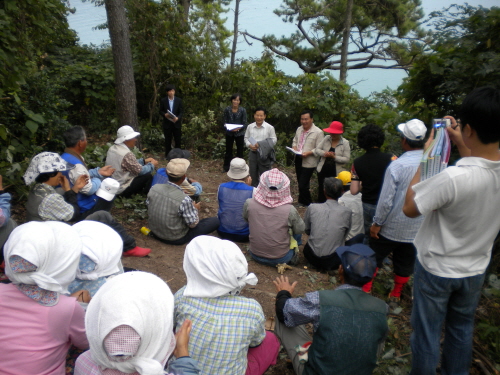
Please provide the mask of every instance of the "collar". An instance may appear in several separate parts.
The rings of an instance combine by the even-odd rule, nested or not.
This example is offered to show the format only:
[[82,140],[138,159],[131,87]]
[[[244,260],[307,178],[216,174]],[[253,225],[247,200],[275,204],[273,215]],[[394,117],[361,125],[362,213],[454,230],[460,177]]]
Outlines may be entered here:
[[458,167],[463,166],[476,166],[484,168],[491,169],[500,167],[500,161],[493,161],[479,157],[474,157],[470,156],[472,157],[464,157],[457,161],[455,165]]
[[180,187],[180,186],[169,181],[166,182],[166,183],[176,187],[181,190],[183,189]]
[[57,304],[59,299],[59,294],[56,292],[46,290],[41,288],[36,285],[16,284],[17,288],[24,294],[31,299],[32,299],[41,305],[50,307]]
[[65,148],[64,153],[66,153],[76,157],[78,159],[84,164],[85,168],[87,168],[86,164],[82,155],[77,153],[77,152],[70,148]]

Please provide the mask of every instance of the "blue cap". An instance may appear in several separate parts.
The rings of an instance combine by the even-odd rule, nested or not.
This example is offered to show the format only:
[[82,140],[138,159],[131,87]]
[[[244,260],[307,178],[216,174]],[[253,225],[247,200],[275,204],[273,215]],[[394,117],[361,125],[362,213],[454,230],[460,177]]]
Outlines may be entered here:
[[349,277],[351,279],[360,283],[367,283],[372,279],[376,268],[376,257],[374,251],[369,247],[363,244],[357,244],[350,246],[343,246],[336,249],[336,253],[340,257],[344,271]]

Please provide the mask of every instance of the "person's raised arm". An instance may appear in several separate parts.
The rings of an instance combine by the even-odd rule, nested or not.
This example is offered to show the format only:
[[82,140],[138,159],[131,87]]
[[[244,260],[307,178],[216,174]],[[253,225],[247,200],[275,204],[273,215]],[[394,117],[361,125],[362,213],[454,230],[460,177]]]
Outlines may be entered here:
[[421,168],[419,167],[416,172],[408,187],[403,208],[403,212],[406,216],[411,218],[415,218],[421,215],[418,209],[417,205],[415,201],[415,191],[413,190],[413,186],[420,182]]
[[456,145],[458,150],[461,157],[471,156],[471,151],[465,144],[462,137],[460,125],[457,122],[454,117],[450,116],[445,116],[444,119],[450,119],[451,123],[451,126],[446,128],[451,141]]

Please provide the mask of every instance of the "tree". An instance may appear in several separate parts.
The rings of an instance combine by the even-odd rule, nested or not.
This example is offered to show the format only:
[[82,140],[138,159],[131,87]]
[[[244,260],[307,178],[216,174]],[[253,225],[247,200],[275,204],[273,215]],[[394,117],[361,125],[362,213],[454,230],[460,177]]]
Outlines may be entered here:
[[234,67],[236,51],[237,46],[238,34],[238,29],[239,9],[240,1],[242,0],[235,0],[234,20],[233,39],[231,53],[230,67],[232,68]]
[[[348,0],[331,1],[327,0],[284,0],[284,4],[275,13],[283,18],[284,22],[296,22],[298,30],[289,37],[277,38],[273,35],[258,37],[245,32],[247,36],[260,41],[273,52],[295,62],[305,73],[315,73],[325,70],[342,70],[370,68],[399,69],[408,69],[417,55],[421,54],[427,42],[421,39],[426,35],[419,27],[419,21],[423,15],[419,0],[363,0],[355,2]],[[349,18],[352,18],[352,25],[348,30]],[[392,64],[380,63],[389,60]],[[347,49],[347,39],[351,40]],[[346,78],[344,72],[341,78]]]
[[449,114],[456,113],[462,99],[475,88],[485,85],[492,85],[500,88],[500,44],[498,40],[500,33],[500,8],[496,7],[489,8],[454,5],[440,12],[433,12],[430,19],[436,30],[431,52],[418,57],[409,73],[409,76],[399,88],[399,98],[406,108],[414,112],[418,112],[429,119]]
[[116,99],[116,105],[119,123],[120,126],[127,124],[138,130],[139,124],[137,114],[137,106],[136,91],[132,61],[132,55],[129,38],[129,25],[126,13],[124,0],[105,0],[105,5],[112,48],[115,71]]

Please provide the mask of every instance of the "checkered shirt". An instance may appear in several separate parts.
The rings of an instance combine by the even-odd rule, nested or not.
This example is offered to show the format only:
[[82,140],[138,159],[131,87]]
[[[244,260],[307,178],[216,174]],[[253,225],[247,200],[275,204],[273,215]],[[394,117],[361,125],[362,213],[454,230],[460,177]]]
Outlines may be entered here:
[[189,344],[189,352],[192,358],[196,360],[204,375],[220,375],[225,374],[244,375],[247,368],[247,356],[249,347],[259,346],[265,337],[265,330],[264,326],[265,318],[260,304],[255,300],[239,296],[224,296],[213,298],[202,298],[184,297],[184,287],[175,294],[175,318],[176,328],[180,327],[185,319],[190,319],[193,323]]

